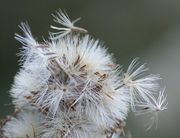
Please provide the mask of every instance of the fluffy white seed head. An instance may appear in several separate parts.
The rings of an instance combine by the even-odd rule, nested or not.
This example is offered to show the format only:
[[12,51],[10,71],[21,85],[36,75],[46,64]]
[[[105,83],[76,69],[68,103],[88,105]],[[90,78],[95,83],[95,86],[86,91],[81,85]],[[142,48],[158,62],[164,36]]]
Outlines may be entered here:
[[[22,110],[27,112],[19,114],[17,118],[14,118],[4,126],[5,136],[16,135],[21,138],[34,138],[33,134],[43,138],[73,138],[103,138],[107,137],[111,138],[123,133],[124,121],[126,118],[129,111],[129,107],[130,103],[134,112],[135,107],[144,107],[148,112],[157,114],[157,112],[166,109],[164,92],[160,92],[159,98],[155,99],[154,96],[159,88],[159,83],[160,77],[157,75],[144,75],[148,69],[144,65],[138,66],[137,59],[133,60],[128,69],[125,73],[122,73],[118,65],[113,60],[112,54],[108,53],[106,48],[97,40],[95,40],[87,34],[81,35],[77,33],[88,33],[85,29],[74,26],[74,23],[80,19],[71,22],[71,21],[66,13],[59,11],[54,17],[54,21],[64,26],[63,28],[52,26],[50,27],[59,31],[58,32],[50,34],[50,39],[43,42],[37,42],[32,35],[32,34],[28,25],[23,22],[20,27],[24,34],[24,36],[16,34],[15,38],[23,44],[23,47],[20,54],[22,58],[20,60],[21,68],[15,77],[15,81],[10,92],[14,105]],[[31,122],[38,123],[32,126],[41,126],[34,130],[30,127]],[[36,115],[31,113],[32,109],[35,109],[39,111]],[[38,121],[42,114],[46,117],[40,122]],[[14,128],[15,124],[23,126],[18,128]],[[13,132],[10,132],[10,128],[12,128]],[[22,129],[26,129],[23,131],[19,131]]]
[[[127,119],[126,118],[129,106],[129,95],[125,87],[120,87],[122,84],[122,80],[120,76],[119,69],[112,60],[112,56],[108,54],[106,49],[96,40],[87,35],[86,36],[70,35],[57,40],[53,40],[49,42],[39,44],[35,47],[36,53],[28,47],[24,53],[26,57],[24,61],[23,67],[19,72],[15,79],[15,83],[11,92],[11,94],[14,99],[14,103],[18,106],[22,107],[28,105],[28,104],[36,107],[47,115],[54,117],[61,111],[66,112],[70,111],[79,114],[85,114],[87,119],[92,121],[97,128],[105,130],[112,128],[121,120]],[[25,45],[25,48],[31,44],[26,39],[28,38],[25,36],[23,45]],[[22,39],[24,37],[18,36]],[[25,31],[30,29],[24,29]],[[40,64],[39,61],[43,61]],[[36,57],[35,59],[32,55]]]

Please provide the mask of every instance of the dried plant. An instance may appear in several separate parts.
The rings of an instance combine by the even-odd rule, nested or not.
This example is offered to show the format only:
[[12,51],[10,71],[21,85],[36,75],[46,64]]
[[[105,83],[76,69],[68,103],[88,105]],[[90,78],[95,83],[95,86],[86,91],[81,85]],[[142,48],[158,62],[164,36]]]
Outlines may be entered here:
[[[42,42],[36,41],[31,32],[27,23],[22,23],[19,28],[24,32],[24,36],[15,33],[15,38],[22,43],[23,47],[20,53],[21,57],[20,62],[21,67],[15,78],[14,83],[10,92],[16,109],[15,114],[4,122],[2,128],[4,138],[113,138],[117,137],[124,132],[125,122],[130,109],[135,112],[140,114],[149,113],[153,114],[147,129],[151,128],[157,119],[158,112],[167,108],[165,90],[162,91],[159,82],[161,78],[159,75],[148,74],[148,69],[144,64],[139,66],[138,59],[134,59],[126,71],[123,71],[119,64],[114,62],[112,54],[109,54],[104,45],[87,34],[87,30],[77,27],[73,24],[79,20],[79,18],[71,22],[67,14],[60,10],[54,17],[54,21],[64,26],[64,28],[52,26],[50,27],[58,31],[50,34],[49,40]],[[161,91],[159,97],[157,99],[158,91]]]

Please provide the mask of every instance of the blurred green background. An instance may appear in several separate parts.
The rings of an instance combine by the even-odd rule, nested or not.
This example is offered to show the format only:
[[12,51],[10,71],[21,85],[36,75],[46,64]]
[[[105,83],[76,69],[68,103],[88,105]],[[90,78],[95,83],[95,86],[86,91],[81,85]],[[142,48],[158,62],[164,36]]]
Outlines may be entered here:
[[18,26],[21,21],[28,21],[34,35],[38,40],[42,40],[43,37],[47,38],[48,36],[49,26],[53,23],[51,14],[60,8],[66,10],[72,20],[82,16],[82,20],[77,24],[87,29],[92,36],[101,40],[106,44],[110,52],[114,53],[118,63],[122,64],[126,68],[132,59],[139,56],[142,63],[146,62],[150,68],[152,73],[159,73],[163,78],[163,82],[166,86],[168,94],[168,110],[164,111],[159,114],[159,123],[157,129],[153,128],[150,131],[146,132],[144,126],[144,122],[148,119],[135,116],[131,113],[128,118],[128,125],[127,129],[131,131],[133,138],[179,138],[180,136],[180,85],[180,0],[87,0],[8,0],[0,0],[0,118],[12,113],[12,109],[11,100],[8,93],[11,87],[14,76],[18,70],[18,57],[16,56],[21,46],[14,38],[14,32],[21,32]]

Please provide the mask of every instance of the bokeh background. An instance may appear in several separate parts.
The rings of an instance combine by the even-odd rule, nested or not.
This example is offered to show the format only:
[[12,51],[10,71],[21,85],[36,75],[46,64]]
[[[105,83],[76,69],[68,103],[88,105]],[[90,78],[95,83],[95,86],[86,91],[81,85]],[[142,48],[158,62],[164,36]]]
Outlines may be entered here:
[[133,138],[180,138],[180,54],[180,0],[87,0],[9,0],[0,0],[0,118],[12,113],[13,108],[8,92],[10,89],[13,81],[13,77],[18,70],[18,57],[16,56],[21,46],[14,38],[14,33],[16,32],[20,33],[20,29],[18,27],[21,21],[28,21],[34,35],[39,40],[41,40],[48,37],[49,26],[53,23],[51,14],[60,8],[65,9],[71,18],[72,20],[82,16],[82,20],[77,24],[87,29],[92,36],[101,40],[106,44],[110,52],[114,53],[118,63],[126,67],[134,57],[140,57],[140,61],[147,64],[153,74],[159,73],[163,78],[163,82],[166,86],[168,94],[168,108],[166,111],[159,113],[159,123],[157,129],[153,128],[149,131],[145,131],[144,124],[148,118],[137,117],[132,114],[129,115],[128,120],[127,130],[130,130]]

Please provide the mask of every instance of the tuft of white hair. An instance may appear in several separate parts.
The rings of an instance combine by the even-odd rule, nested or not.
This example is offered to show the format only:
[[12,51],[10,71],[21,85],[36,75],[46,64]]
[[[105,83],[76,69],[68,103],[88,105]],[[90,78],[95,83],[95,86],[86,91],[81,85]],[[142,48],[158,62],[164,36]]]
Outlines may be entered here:
[[146,72],[150,69],[146,68],[145,64],[139,66],[138,58],[135,58],[131,63],[128,68],[126,72],[124,74],[124,78],[123,80],[124,84],[129,90],[131,101],[131,107],[133,111],[135,110],[136,102],[141,101],[148,101],[149,97],[150,98],[154,96],[152,95],[158,91],[160,87],[159,82],[161,79],[159,75],[155,75],[153,74],[145,75],[147,74]]
[[85,33],[89,32],[85,29],[80,27],[76,27],[74,24],[80,20],[82,18],[78,18],[73,21],[71,21],[68,15],[64,10],[64,12],[61,10],[60,10],[56,12],[56,15],[54,14],[53,13],[54,21],[57,23],[65,27],[63,27],[49,26],[53,29],[57,30],[59,32],[51,33],[49,34],[54,37],[53,38],[53,39],[57,39],[65,36],[69,34],[74,32],[81,33]]
[[167,95],[165,93],[165,88],[161,90],[160,91],[158,95],[155,95],[158,97],[152,97],[148,100],[150,101],[144,102],[139,102],[137,105],[138,108],[141,108],[135,113],[138,115],[142,115],[146,114],[146,115],[150,116],[150,120],[148,120],[145,126],[146,126],[146,130],[149,130],[154,124],[157,129],[158,123],[158,116],[159,112],[164,110],[167,109],[168,102],[166,102],[167,98]]
[[50,138],[57,137],[62,138],[60,137],[67,138],[65,137],[72,138],[91,138],[92,135],[97,131],[94,125],[90,122],[83,116],[79,115],[79,116],[74,113],[69,113],[69,114],[61,112],[54,118],[48,118],[44,123],[44,124],[46,127],[41,133],[40,137],[43,138]]
[[[147,69],[144,64],[140,66],[137,59],[134,59],[124,74],[119,66],[119,65],[114,62],[112,54],[108,53],[107,49],[100,41],[95,39],[88,35],[86,30],[74,25],[77,20],[71,21],[68,15],[60,10],[54,17],[54,21],[64,26],[63,28],[52,26],[50,27],[58,31],[57,33],[50,33],[50,39],[43,42],[38,42],[33,36],[27,23],[22,23],[20,27],[24,34],[24,36],[16,34],[15,38],[22,43],[23,46],[19,55],[21,56],[20,63],[21,67],[15,78],[14,83],[10,92],[15,107],[24,110],[10,121],[5,124],[4,128],[5,132],[5,136],[9,137],[14,136],[25,138],[32,138],[36,137],[49,138],[54,137],[59,138],[63,137],[72,138],[102,138],[107,137],[111,138],[116,137],[121,133],[123,133],[123,127],[125,127],[125,123],[122,123],[126,120],[129,110],[130,104],[133,111],[137,111],[136,108],[148,106],[148,110],[149,112],[156,108],[159,112],[167,108],[163,105],[167,98],[163,96],[165,92],[160,92],[159,98],[154,98],[154,95],[158,93],[160,76],[158,75],[146,75]],[[45,116],[40,122],[38,118],[42,116]],[[38,112],[33,113],[32,110],[38,110]],[[15,129],[15,125],[22,126]],[[79,34],[83,32],[83,36]],[[32,128],[32,124],[36,123]]]
[[11,117],[6,123],[4,127],[2,129],[4,133],[4,137],[11,138],[33,138],[38,137],[39,133],[40,132],[42,128],[40,123],[43,118],[43,117],[38,111],[34,110],[29,111],[25,110],[18,112],[17,115],[15,117]]

